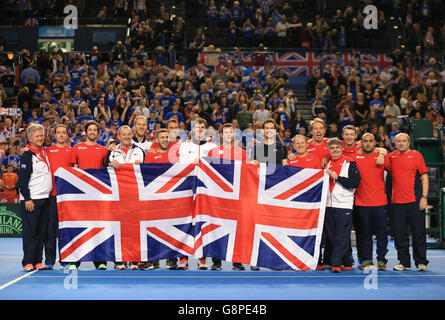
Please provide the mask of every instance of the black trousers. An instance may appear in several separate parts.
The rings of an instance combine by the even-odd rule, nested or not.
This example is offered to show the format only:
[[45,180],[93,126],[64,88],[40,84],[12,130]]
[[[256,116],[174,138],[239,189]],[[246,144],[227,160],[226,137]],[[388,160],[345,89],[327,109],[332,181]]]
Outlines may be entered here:
[[386,253],[388,252],[387,247],[388,244],[387,229],[388,224],[387,219],[387,210],[386,206],[375,206],[371,207],[365,206],[357,206],[358,222],[360,231],[359,235],[360,239],[360,251],[362,259],[362,262],[366,260],[372,260],[373,242],[372,237],[374,233],[377,237],[377,261],[381,261],[387,264]]
[[25,210],[25,200],[20,201],[22,216],[23,234],[22,232],[23,244],[23,254],[22,265],[24,266],[30,264],[34,265],[42,262],[43,247],[47,237],[47,233],[49,213],[49,198],[33,200],[34,204],[34,210],[31,212]]
[[409,250],[410,242],[409,240],[410,230],[412,235],[413,255],[416,266],[423,264],[427,265],[429,262],[426,257],[426,238],[425,213],[419,210],[419,202],[411,202],[413,203],[401,204],[392,203],[391,224],[391,228],[395,237],[395,245],[397,252],[399,262],[406,267],[411,267],[411,262]]
[[[49,212],[47,233],[47,237],[45,243],[45,260],[46,264],[50,264],[54,265],[56,260],[57,250],[58,237],[59,233],[58,222],[58,218],[57,203],[56,196],[49,196]],[[60,254],[60,247],[59,252]]]
[[341,267],[345,258],[349,255],[350,237],[352,226],[352,209],[335,208],[329,207],[326,210],[325,218],[326,244],[326,249],[330,254],[330,265],[333,267]]

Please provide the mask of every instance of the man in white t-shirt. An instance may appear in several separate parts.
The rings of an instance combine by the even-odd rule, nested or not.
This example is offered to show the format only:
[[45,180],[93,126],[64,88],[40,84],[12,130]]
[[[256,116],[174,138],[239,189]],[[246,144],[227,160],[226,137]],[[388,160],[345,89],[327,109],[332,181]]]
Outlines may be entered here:
[[148,122],[146,117],[142,115],[137,115],[134,121],[134,131],[133,144],[134,144],[139,147],[146,153],[150,149],[152,142],[148,141],[146,138],[147,131],[148,127]]
[[[210,142],[206,139],[207,127],[207,120],[199,118],[197,120],[193,121],[191,126],[192,130],[191,135],[191,139],[181,144],[179,148],[179,163],[198,163],[200,158],[207,156],[210,150],[218,146],[214,143]],[[188,263],[188,257],[181,257],[177,269],[181,270],[185,270],[189,268]],[[199,270],[207,270],[206,257],[199,258],[198,267]]]

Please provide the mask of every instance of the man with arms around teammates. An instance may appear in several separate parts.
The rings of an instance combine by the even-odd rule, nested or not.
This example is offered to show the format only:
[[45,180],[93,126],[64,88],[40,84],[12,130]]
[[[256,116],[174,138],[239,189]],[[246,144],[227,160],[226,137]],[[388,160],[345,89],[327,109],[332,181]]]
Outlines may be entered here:
[[[357,154],[362,154],[362,145],[361,141],[356,141],[357,135],[357,128],[352,125],[347,125],[343,127],[342,132],[343,154],[350,157],[350,158],[355,159]],[[360,264],[363,260],[361,256],[361,246],[360,242],[362,238],[360,232],[360,225],[358,222],[358,216],[356,208],[354,206],[353,215],[353,227],[355,232],[356,238],[357,255]],[[376,164],[380,165],[384,164],[385,158],[387,154],[387,149],[377,147],[375,150],[379,154],[375,160]],[[352,269],[353,258],[352,257],[352,246],[350,246],[350,255],[349,260],[345,257],[345,264],[348,268]]]
[[306,137],[300,134],[296,134],[292,140],[293,147],[296,151],[292,160],[288,157],[286,164],[292,166],[306,168],[321,169],[321,162],[315,153],[309,153],[307,149],[308,147],[308,142]]
[[385,164],[377,164],[376,159],[381,155],[375,146],[376,142],[375,137],[370,133],[365,133],[362,137],[361,141],[362,149],[362,154],[357,154],[355,158],[357,167],[360,173],[361,180],[355,194],[355,205],[360,233],[356,234],[360,239],[357,244],[361,256],[362,262],[358,269],[364,270],[374,268],[372,256],[373,256],[373,234],[377,235],[377,254],[378,270],[386,270],[387,259],[385,257],[387,250],[388,241],[387,236],[387,197],[385,191],[384,169],[389,165],[389,161],[388,157],[384,157]]

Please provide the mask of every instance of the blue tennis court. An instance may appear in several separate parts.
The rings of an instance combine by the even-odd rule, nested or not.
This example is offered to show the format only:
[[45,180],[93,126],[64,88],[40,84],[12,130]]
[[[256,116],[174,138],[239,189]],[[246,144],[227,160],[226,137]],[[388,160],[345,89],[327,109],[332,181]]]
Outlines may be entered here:
[[264,269],[257,271],[232,271],[230,263],[223,263],[223,271],[196,271],[196,260],[190,258],[190,269],[185,271],[163,269],[165,261],[161,261],[161,269],[149,271],[129,270],[118,271],[113,269],[113,264],[109,262],[107,271],[95,271],[91,262],[84,262],[78,271],[60,270],[57,262],[54,271],[35,271],[28,273],[23,272],[21,266],[22,251],[20,238],[1,238],[0,243],[0,300],[183,300],[342,300],[440,300],[445,298],[445,250],[433,249],[428,250],[429,268],[427,272],[417,272],[414,267],[411,271],[397,272],[391,269],[397,263],[395,249],[391,241],[388,256],[388,271],[361,271],[356,269],[337,274],[326,271],[296,272],[292,271],[272,271]]

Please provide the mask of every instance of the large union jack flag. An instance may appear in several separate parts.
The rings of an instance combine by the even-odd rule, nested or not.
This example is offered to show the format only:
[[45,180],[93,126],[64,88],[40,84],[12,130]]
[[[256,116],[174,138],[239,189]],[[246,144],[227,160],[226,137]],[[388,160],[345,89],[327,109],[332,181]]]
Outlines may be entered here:
[[60,228],[61,260],[68,262],[77,261],[146,261],[181,256],[212,257],[275,269],[314,269],[317,265],[325,208],[327,181],[323,170],[276,166],[274,174],[266,175],[266,166],[247,164],[232,160],[222,163],[211,158],[205,158],[198,164],[157,164],[123,165],[117,170],[112,168],[84,170],[73,168],[61,168],[55,173]]

